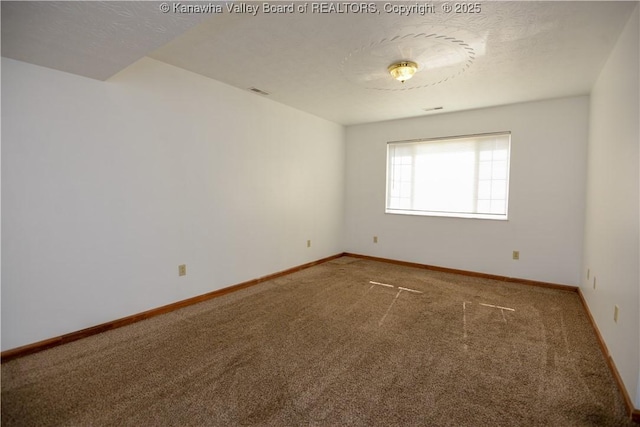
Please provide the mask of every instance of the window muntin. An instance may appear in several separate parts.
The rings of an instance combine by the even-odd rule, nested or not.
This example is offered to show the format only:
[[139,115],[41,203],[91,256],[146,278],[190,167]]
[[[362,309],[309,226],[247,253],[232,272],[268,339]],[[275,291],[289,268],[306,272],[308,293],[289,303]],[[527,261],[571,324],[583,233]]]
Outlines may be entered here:
[[507,220],[508,209],[510,144],[510,132],[414,141],[401,141],[387,143],[387,189],[386,212],[397,214],[462,217]]

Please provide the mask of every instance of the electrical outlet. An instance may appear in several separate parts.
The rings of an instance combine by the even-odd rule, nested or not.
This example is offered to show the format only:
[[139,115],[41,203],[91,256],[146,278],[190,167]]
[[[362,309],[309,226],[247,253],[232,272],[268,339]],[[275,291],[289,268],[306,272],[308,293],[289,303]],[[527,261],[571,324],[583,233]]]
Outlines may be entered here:
[[616,304],[614,307],[614,322],[616,323],[618,322],[619,312],[619,308]]
[[512,256],[513,260],[519,260],[519,251],[513,251],[513,252]]
[[179,276],[185,276],[187,273],[186,268],[186,264],[182,264],[178,266],[178,272]]
[[378,238],[377,236],[373,236],[373,243],[378,243]]
[[591,279],[590,278],[590,269],[588,269],[587,272],[587,280]]
[[594,276],[593,279],[593,288],[595,291],[596,287],[596,276]]
[[311,240],[307,240],[307,248],[311,247]]

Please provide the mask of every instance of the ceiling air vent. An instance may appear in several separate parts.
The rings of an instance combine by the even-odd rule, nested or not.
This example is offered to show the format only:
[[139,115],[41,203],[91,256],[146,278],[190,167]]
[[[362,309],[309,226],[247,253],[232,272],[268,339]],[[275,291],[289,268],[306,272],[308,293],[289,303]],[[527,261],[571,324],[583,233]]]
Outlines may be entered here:
[[267,92],[257,88],[253,87],[252,87],[248,89],[253,92],[258,94],[267,96],[271,94]]
[[422,109],[427,112],[442,110],[443,110],[443,108],[442,106],[438,106],[440,107],[426,108]]

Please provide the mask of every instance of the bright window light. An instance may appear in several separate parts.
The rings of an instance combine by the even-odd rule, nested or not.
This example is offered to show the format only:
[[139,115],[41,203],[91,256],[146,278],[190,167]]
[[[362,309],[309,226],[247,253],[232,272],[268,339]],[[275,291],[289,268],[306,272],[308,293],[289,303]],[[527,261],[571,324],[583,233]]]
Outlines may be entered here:
[[508,218],[509,173],[510,149],[510,132],[412,141],[389,142],[387,148],[387,186],[386,213],[397,214],[459,217],[504,220]]

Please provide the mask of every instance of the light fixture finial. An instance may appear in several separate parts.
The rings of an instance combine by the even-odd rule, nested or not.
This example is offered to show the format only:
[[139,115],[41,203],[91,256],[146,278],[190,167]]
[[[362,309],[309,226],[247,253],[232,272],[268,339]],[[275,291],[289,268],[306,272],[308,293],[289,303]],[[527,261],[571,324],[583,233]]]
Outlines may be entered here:
[[412,61],[402,61],[389,65],[388,70],[391,76],[402,83],[409,79],[414,75],[418,68],[418,64]]

